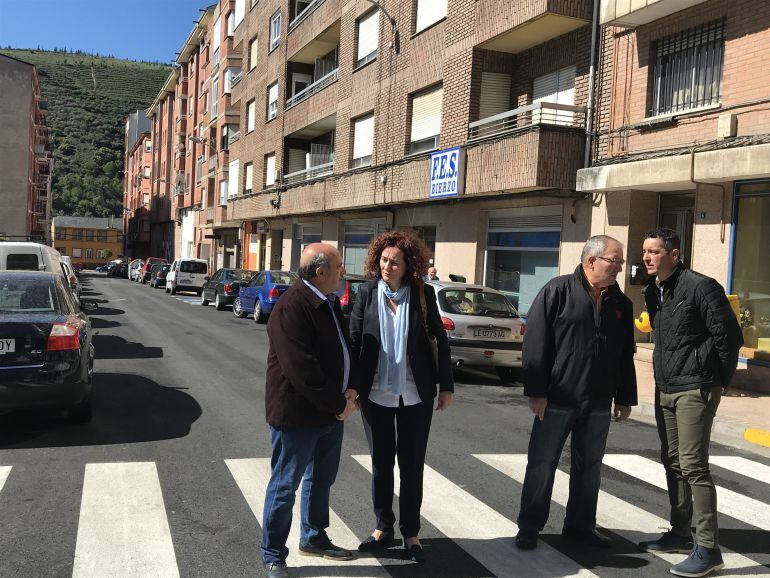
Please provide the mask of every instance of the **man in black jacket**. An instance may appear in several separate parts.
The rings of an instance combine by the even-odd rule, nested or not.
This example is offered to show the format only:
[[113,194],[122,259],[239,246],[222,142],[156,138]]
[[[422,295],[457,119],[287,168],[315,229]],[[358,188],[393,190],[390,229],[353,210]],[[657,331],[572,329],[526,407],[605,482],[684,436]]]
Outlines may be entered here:
[[562,533],[565,538],[596,547],[611,547],[611,540],[596,530],[596,512],[602,464],[611,417],[610,410],[614,399],[614,416],[617,421],[626,420],[637,401],[636,378],[633,361],[634,345],[632,304],[617,285],[616,278],[624,264],[622,244],[610,236],[592,236],[583,247],[580,264],[573,274],[558,277],[547,283],[536,297],[529,311],[523,348],[524,392],[535,415],[528,451],[528,461],[521,500],[516,543],[520,549],[536,548],[538,536],[547,521],[555,473],[566,438],[571,433],[571,457],[570,494]]
[[[723,566],[718,540],[716,492],[709,468],[709,446],[712,423],[724,389],[729,385],[736,368],[739,349],[743,342],[740,328],[721,285],[715,280],[685,268],[680,260],[680,241],[675,230],[660,228],[647,233],[643,246],[643,259],[651,280],[645,291],[645,301],[652,325],[654,342],[653,365],[656,384],[656,420],[661,441],[661,459],[665,469],[671,509],[672,529],[656,540],[639,543],[646,551],[691,553],[690,557],[671,568],[671,573],[682,576],[703,576]],[[691,522],[696,526],[696,542],[692,543]]]

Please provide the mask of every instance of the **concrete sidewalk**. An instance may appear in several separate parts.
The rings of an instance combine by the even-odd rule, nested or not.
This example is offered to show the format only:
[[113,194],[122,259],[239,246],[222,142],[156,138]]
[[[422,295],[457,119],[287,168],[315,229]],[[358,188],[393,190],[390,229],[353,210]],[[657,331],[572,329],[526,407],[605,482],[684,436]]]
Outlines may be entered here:
[[[770,448],[770,395],[728,388],[721,400],[713,426],[713,435],[726,441],[739,441]],[[633,409],[632,416],[646,422],[654,418],[655,385],[651,360],[651,351],[639,347],[635,360],[638,388],[639,406]]]

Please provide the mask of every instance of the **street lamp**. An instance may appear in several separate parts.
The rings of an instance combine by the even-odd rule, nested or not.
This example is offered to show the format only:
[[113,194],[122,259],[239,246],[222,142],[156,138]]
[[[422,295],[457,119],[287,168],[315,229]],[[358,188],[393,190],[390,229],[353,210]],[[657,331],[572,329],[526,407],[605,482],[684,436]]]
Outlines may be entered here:
[[377,7],[388,19],[391,25],[391,30],[393,34],[393,38],[392,45],[396,54],[398,54],[400,49],[399,36],[397,28],[397,24],[395,19],[387,10],[380,0],[365,0],[369,3]]

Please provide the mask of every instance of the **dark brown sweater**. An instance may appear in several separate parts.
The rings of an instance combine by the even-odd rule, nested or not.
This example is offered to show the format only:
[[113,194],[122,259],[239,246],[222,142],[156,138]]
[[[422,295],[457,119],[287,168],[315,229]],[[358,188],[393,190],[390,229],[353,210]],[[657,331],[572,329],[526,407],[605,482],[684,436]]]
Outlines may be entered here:
[[[274,427],[291,426],[322,426],[335,422],[336,416],[344,411],[346,403],[342,390],[344,366],[343,353],[335,322],[329,305],[300,280],[284,293],[271,312],[267,327],[270,345],[267,366],[265,401],[267,422]],[[347,328],[338,303],[334,309],[347,342]]]

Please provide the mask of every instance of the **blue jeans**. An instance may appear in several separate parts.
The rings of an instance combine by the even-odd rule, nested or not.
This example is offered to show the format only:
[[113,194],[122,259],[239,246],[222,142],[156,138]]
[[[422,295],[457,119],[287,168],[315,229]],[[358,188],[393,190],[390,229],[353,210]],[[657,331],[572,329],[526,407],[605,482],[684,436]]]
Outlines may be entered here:
[[329,525],[329,500],[330,488],[335,481],[339,465],[343,432],[343,422],[337,422],[328,426],[316,427],[306,427],[294,426],[277,428],[270,426],[272,448],[271,475],[266,492],[262,526],[263,532],[261,547],[263,562],[268,563],[285,561],[288,554],[286,543],[290,531],[296,491],[302,481],[301,502],[301,531],[300,544],[323,544],[329,541],[326,530]]
[[569,494],[564,527],[577,531],[591,531],[595,527],[597,503],[601,477],[601,468],[610,421],[610,409],[592,409],[586,405],[579,407],[555,406],[549,403],[542,422],[535,416],[528,451],[528,461],[522,493],[520,511],[517,523],[522,531],[536,533],[542,531],[548,518],[555,473],[567,437],[571,432],[571,460]]

